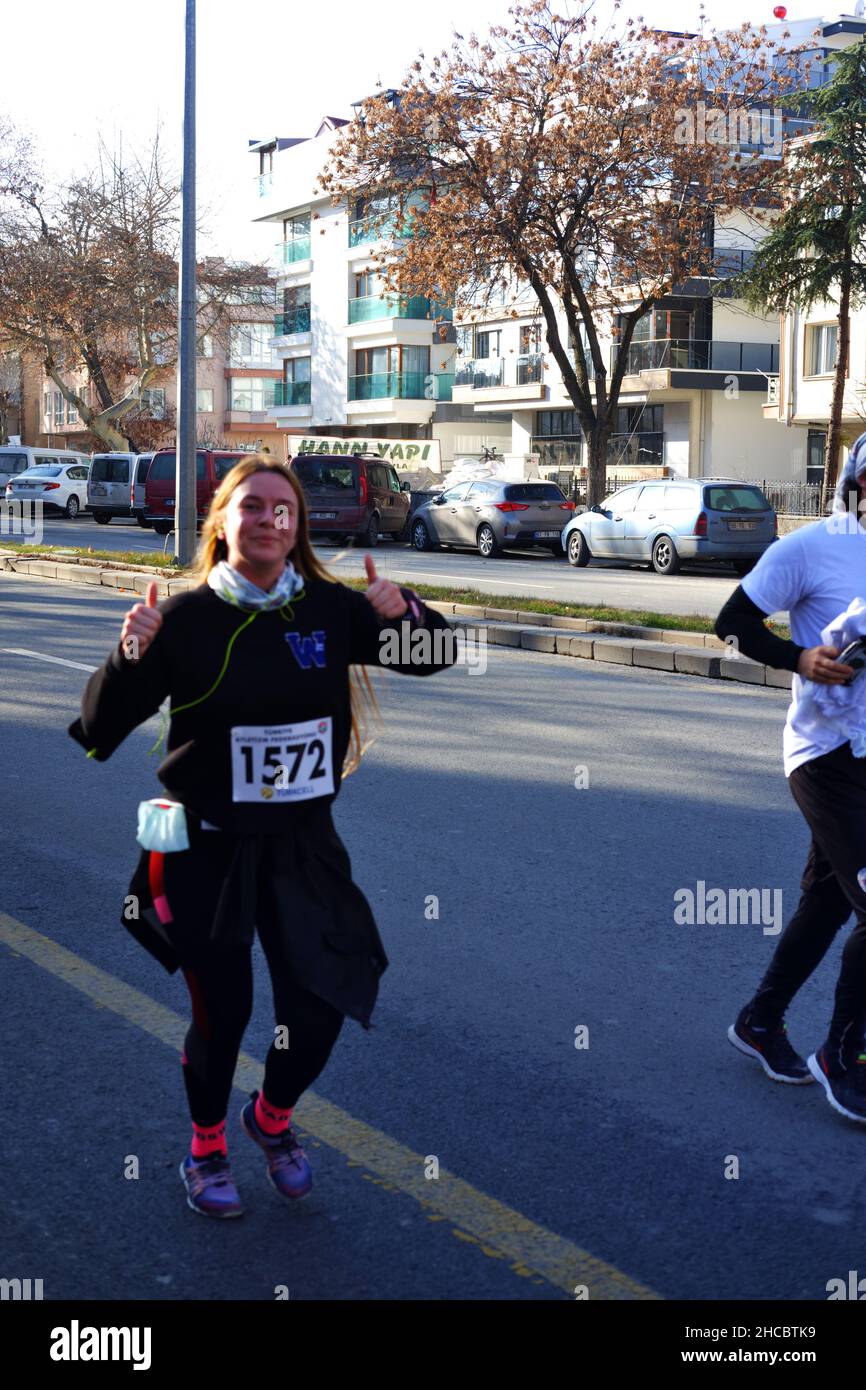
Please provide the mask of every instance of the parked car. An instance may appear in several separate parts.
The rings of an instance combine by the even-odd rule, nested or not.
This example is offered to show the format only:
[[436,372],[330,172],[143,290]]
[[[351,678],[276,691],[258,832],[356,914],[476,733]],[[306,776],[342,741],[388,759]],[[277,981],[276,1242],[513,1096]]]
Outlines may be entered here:
[[79,452],[45,447],[0,445],[0,487],[5,488],[11,477],[16,476],[35,466],[43,464],[50,465],[76,463],[88,465],[90,461],[89,455]]
[[506,548],[544,547],[558,557],[562,555],[561,533],[575,507],[556,484],[541,481],[511,482],[490,479],[463,483],[434,496],[414,513],[410,525],[410,540],[415,549],[426,550],[441,544],[475,547],[487,559]]
[[[168,534],[175,526],[176,464],[175,449],[157,451],[153,454],[144,486],[144,525],[152,526],[159,535]],[[197,518],[200,523],[206,515],[212,498],[218,486],[232,466],[246,456],[243,452],[204,449],[196,451],[196,500]]]
[[131,477],[137,455],[125,452],[105,452],[93,454],[88,480],[87,499],[88,506],[97,524],[108,524],[114,516],[128,518],[132,515],[131,500]]
[[6,501],[39,501],[48,511],[59,510],[70,519],[75,519],[86,504],[87,494],[88,464],[79,462],[58,464],[42,463],[13,476],[7,484],[5,491]]
[[376,455],[317,453],[296,455],[291,466],[301,485],[309,508],[309,524],[312,537],[334,536],[341,541],[353,536],[365,547],[374,547],[380,534],[398,537],[404,532],[410,509],[409,482],[401,483],[394,467]]
[[655,479],[626,487],[604,499],[603,503],[574,517],[563,531],[562,544],[571,565],[585,566],[591,558],[620,558],[649,563],[660,574],[675,574],[686,561],[722,560],[731,563],[738,575],[745,575],[777,536],[776,512],[759,487],[735,479]]
[[131,478],[130,491],[130,510],[139,525],[144,528],[148,528],[150,524],[146,519],[145,512],[145,484],[149,467],[154,455],[148,452],[136,456]]

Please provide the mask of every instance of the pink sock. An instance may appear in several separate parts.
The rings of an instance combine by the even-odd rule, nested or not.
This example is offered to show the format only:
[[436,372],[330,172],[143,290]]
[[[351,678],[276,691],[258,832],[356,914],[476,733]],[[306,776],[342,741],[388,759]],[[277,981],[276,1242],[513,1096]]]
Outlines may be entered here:
[[281,1109],[271,1105],[260,1092],[255,1103],[254,1116],[256,1123],[261,1131],[269,1135],[276,1135],[283,1132],[288,1126],[294,1107],[287,1109]]
[[193,1132],[191,1144],[191,1152],[193,1159],[199,1160],[217,1153],[227,1157],[227,1147],[225,1133],[225,1119],[218,1125],[204,1127],[197,1125],[194,1121],[192,1126]]

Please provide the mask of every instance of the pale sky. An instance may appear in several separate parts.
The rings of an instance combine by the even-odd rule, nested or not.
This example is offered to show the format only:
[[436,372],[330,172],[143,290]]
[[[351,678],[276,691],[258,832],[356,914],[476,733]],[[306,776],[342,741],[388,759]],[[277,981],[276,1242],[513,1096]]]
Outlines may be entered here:
[[[274,230],[251,225],[256,157],[246,151],[248,139],[313,135],[323,115],[351,115],[350,103],[373,93],[378,78],[385,86],[398,85],[420,48],[429,56],[449,45],[454,25],[465,37],[506,19],[509,0],[439,0],[430,6],[413,0],[267,0],[246,10],[239,0],[197,0],[198,89],[198,204],[213,208],[210,237],[200,240],[198,250],[251,259],[269,257]],[[59,176],[83,170],[92,159],[100,132],[107,143],[145,147],[160,121],[165,145],[180,166],[185,0],[152,0],[128,10],[113,0],[41,0],[37,6],[6,3],[2,22],[3,67],[0,108],[35,139],[48,169]],[[646,0],[625,10],[661,28],[688,29],[697,25],[698,0]],[[707,0],[707,20],[712,27],[773,23],[771,0],[756,5],[733,0],[717,7]],[[817,5],[793,2],[788,4],[788,20],[820,13]],[[610,14],[610,0],[600,0],[598,14]]]

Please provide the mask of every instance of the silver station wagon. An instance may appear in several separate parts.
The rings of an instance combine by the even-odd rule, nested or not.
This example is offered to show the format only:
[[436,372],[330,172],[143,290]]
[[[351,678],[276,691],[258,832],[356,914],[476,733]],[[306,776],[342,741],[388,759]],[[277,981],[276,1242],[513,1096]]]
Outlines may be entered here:
[[745,575],[777,536],[777,514],[758,486],[733,479],[657,479],[624,487],[593,508],[574,517],[563,530],[562,545],[570,564],[583,567],[593,558],[616,558],[647,563],[659,574],[675,574],[684,562],[729,561],[738,575]]

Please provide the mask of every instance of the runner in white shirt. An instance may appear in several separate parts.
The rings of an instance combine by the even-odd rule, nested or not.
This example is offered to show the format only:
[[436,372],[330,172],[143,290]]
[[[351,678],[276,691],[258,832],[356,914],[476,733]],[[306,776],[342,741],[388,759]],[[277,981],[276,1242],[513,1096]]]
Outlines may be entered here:
[[[769,967],[752,999],[742,1009],[727,1035],[736,1048],[759,1060],[771,1079],[794,1084],[820,1080],[831,1106],[849,1118],[866,1123],[866,892],[860,882],[866,883],[866,758],[856,758],[838,723],[804,700],[807,680],[822,685],[844,684],[855,673],[837,661],[839,650],[822,642],[822,632],[857,598],[866,596],[866,433],[855,442],[839,481],[832,515],[796,531],[771,545],[719,614],[715,630],[722,639],[735,638],[744,655],[795,674],[783,738],[784,767],[791,792],[813,834],[797,909],[779,940]],[[825,1042],[805,1061],[788,1042],[783,1016],[796,993],[815,970],[852,911],[856,922],[844,948],[831,1022]],[[774,636],[765,626],[766,617],[780,611],[789,611],[792,641]]]

